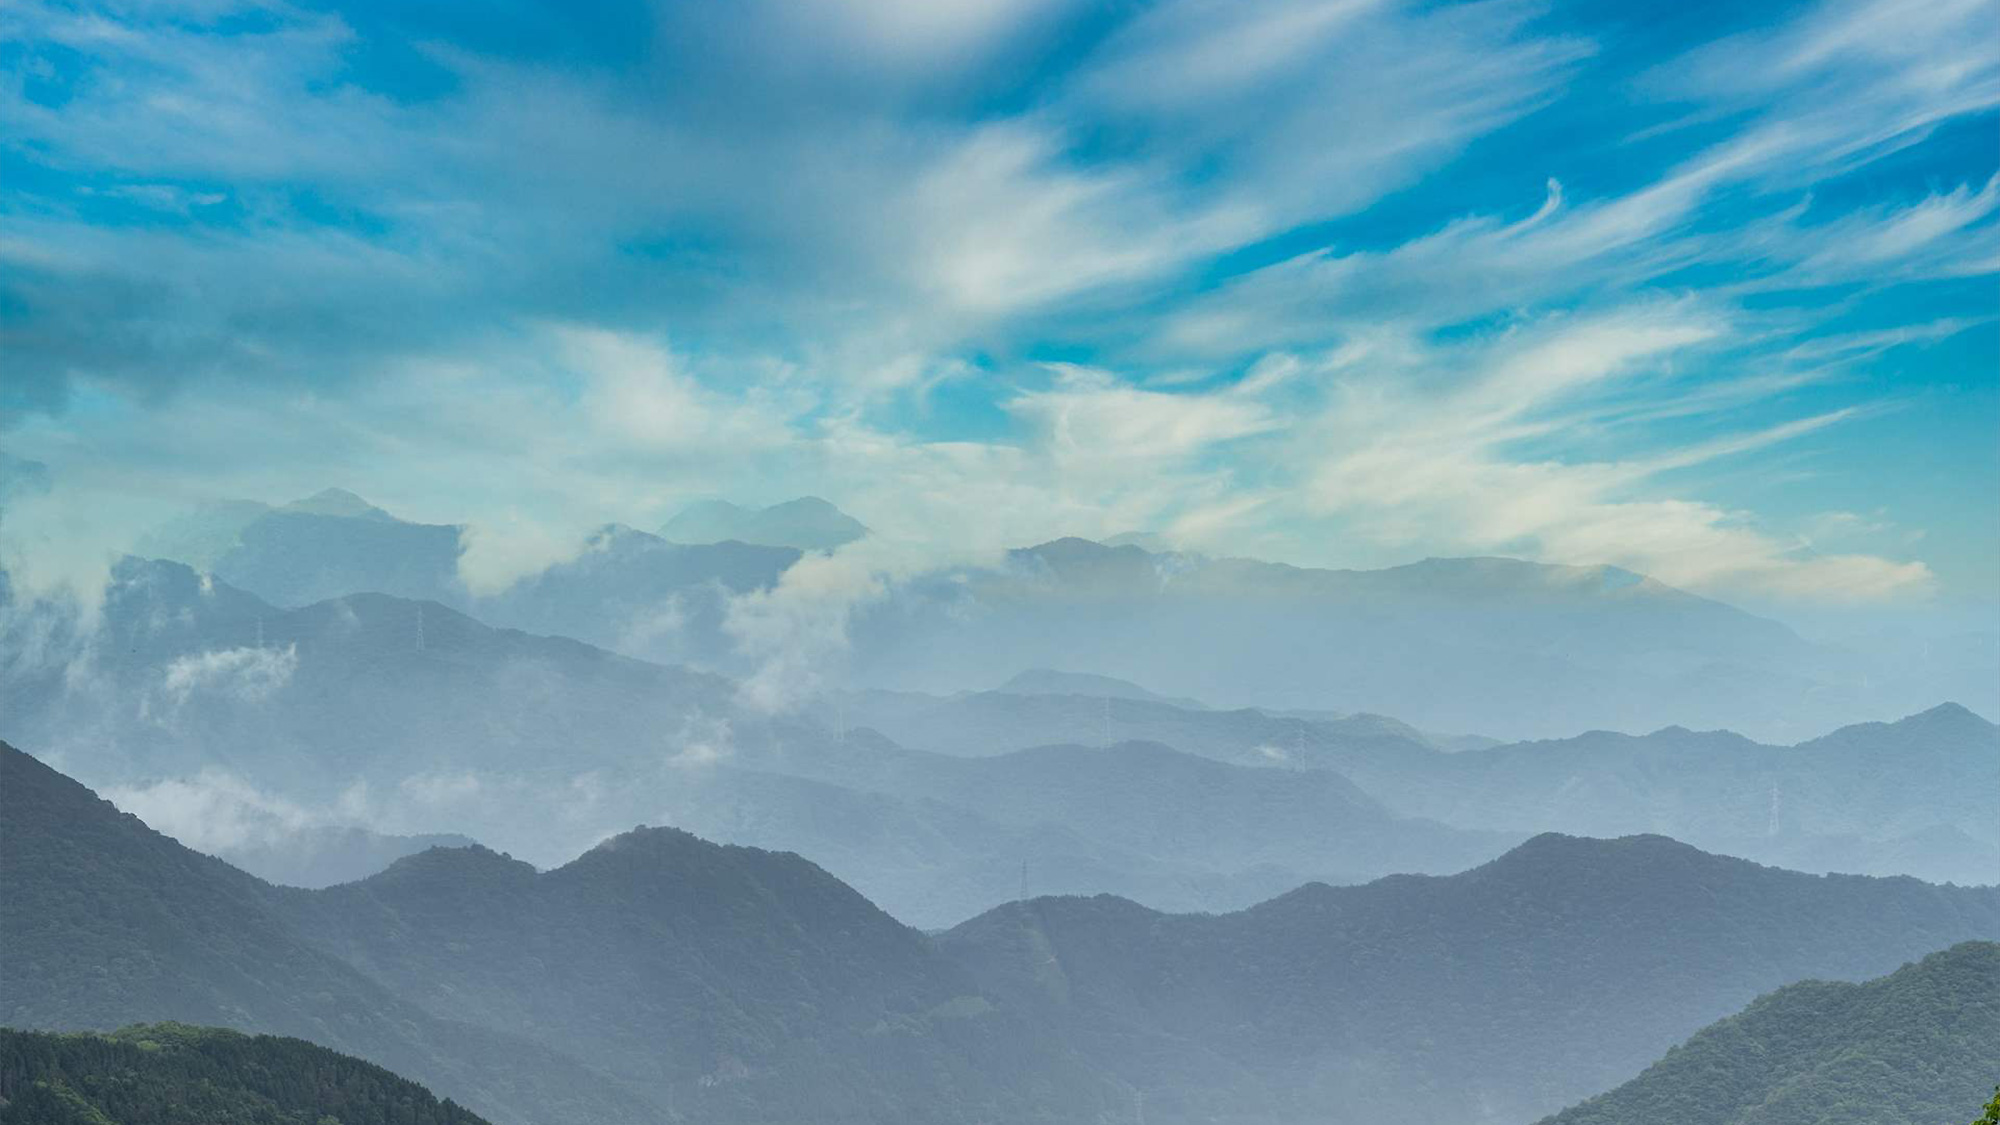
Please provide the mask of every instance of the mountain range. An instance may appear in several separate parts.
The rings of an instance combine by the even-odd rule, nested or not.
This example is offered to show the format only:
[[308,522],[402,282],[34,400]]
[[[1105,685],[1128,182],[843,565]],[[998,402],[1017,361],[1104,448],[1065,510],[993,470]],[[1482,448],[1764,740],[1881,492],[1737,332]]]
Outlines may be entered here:
[[1002,907],[935,937],[902,926],[813,864],[788,854],[719,846],[671,829],[636,829],[546,873],[482,848],[430,850],[363,881],[318,891],[276,888],[171,842],[23,753],[0,749],[0,941],[0,1022],[30,1028],[99,1029],[167,1018],[298,1036],[395,1068],[499,1123],[664,1120],[1183,1122],[1519,1122],[1622,1082],[1675,1043],[1774,987],[1804,978],[1863,979],[1957,941],[2000,937],[2000,888],[1939,888],[1912,880],[1811,876],[1759,867],[1648,836],[1609,841],[1543,836],[1461,876],[1397,876],[1355,888],[1312,885],[1233,915],[1165,915],[1116,898],[1041,898]]
[[864,685],[939,693],[1002,680],[1023,667],[1077,667],[1215,703],[1392,714],[1425,730],[1472,732],[1512,739],[1556,736],[1583,729],[1647,730],[1674,723],[1741,730],[1791,742],[1839,725],[1957,698],[1989,710],[2000,698],[2000,645],[1940,646],[1923,654],[1878,654],[1809,642],[1782,624],[1615,567],[1554,566],[1501,558],[1436,559],[1380,570],[1326,570],[1064,539],[1010,552],[1003,564],[920,577],[860,614],[854,626],[853,676]]
[[[940,692],[1008,679],[1024,668],[1076,667],[1214,703],[1393,714],[1424,729],[1518,738],[1560,737],[1581,729],[1650,730],[1674,723],[1741,730],[1760,739],[1795,742],[1845,723],[1914,711],[1951,697],[1990,712],[2000,708],[2000,641],[1982,634],[1895,651],[1809,642],[1782,624],[1614,567],[1554,566],[1501,558],[1437,559],[1380,570],[1329,570],[1064,539],[1012,551],[994,565],[923,569],[853,606],[840,672],[850,686]],[[745,658],[722,625],[732,597],[771,587],[804,550],[825,550],[866,529],[814,497],[755,511],[711,503],[685,513],[656,536],[615,524],[600,530],[570,559],[503,591],[473,596],[456,577],[462,528],[405,522],[337,489],[277,509],[237,502],[213,507],[142,542],[151,554],[186,562],[282,607],[366,592],[440,601],[498,625],[575,637],[625,654],[740,674]]]
[[[1334,773],[1289,776],[1153,747],[1052,747],[978,761],[905,749],[865,731],[826,731],[808,716],[780,718],[741,708],[727,679],[633,660],[568,640],[492,628],[439,604],[360,594],[286,611],[177,564],[129,560],[118,568],[95,627],[58,659],[0,674],[0,736],[31,746],[185,841],[285,884],[320,885],[365,876],[411,848],[391,838],[459,834],[554,866],[632,823],[677,824],[724,841],[799,851],[817,858],[907,922],[946,927],[1018,894],[1024,861],[1037,889],[1128,894],[1165,909],[1243,907],[1311,878],[1351,881],[1399,871],[1454,871],[1492,857],[1523,834],[1467,832],[1389,813]],[[1199,822],[1199,838],[1159,825]]]
[[0,1024],[36,1029],[102,1029],[166,1019],[302,1037],[411,1075],[497,1122],[783,1121],[823,1108],[852,1120],[1038,1120],[1033,1100],[1051,1098],[1075,1115],[1112,1098],[1105,1081],[984,1003],[965,974],[924,939],[799,857],[721,847],[669,830],[637,830],[547,875],[485,849],[439,849],[403,860],[369,881],[318,891],[278,889],[172,842],[20,751],[0,745],[0,945]]
[[1962,706],[1946,703],[1894,722],[1857,724],[1792,746],[1767,745],[1727,731],[1698,732],[1675,726],[1638,736],[1598,730],[1566,739],[1448,749],[1453,743],[1377,715],[1318,717],[1250,709],[1191,709],[1145,697],[989,691],[933,696],[904,693],[851,693],[839,701],[844,721],[877,729],[899,743],[955,755],[992,755],[1054,742],[1141,740],[1248,767],[1337,772],[1397,815],[1434,820],[1460,829],[1522,833],[1548,829],[1588,835],[1664,834],[1722,852],[1807,870],[1916,875],[1939,881],[2000,882],[2000,834],[1984,796],[2000,789],[2000,728]]
[[1173,910],[1239,909],[1313,879],[1354,883],[1392,872],[1456,872],[1495,856],[1525,834],[1459,831],[1435,822],[1396,816],[1334,772],[1287,772],[1227,764],[1148,743],[1049,746],[978,759],[903,749],[864,729],[839,740],[744,746],[728,763],[686,768],[666,795],[663,819],[707,836],[814,855],[897,916],[920,926],[946,926],[1017,895],[1029,893],[1119,893]]
[[1388,873],[1461,871],[1540,829],[1605,836],[1650,832],[1784,866],[1987,884],[2000,876],[2000,839],[1980,795],[2000,787],[2000,729],[1961,707],[1943,706],[1895,723],[1861,724],[1790,748],[1672,727],[1642,737],[1596,732],[1565,740],[1468,748],[1386,717],[1185,706],[1132,686],[1035,673],[1009,690],[938,695],[842,692],[788,716],[747,708],[729,678],[631,659],[571,640],[494,628],[438,603],[360,594],[287,610],[174,563],[127,561],[117,568],[93,629],[62,619],[19,624],[0,674],[0,736],[25,744],[186,840],[281,882],[317,885],[365,875],[411,847],[372,838],[456,834],[553,866],[632,823],[677,824],[715,839],[808,853],[908,922],[945,927],[1021,893],[1023,861],[1031,891],[1114,892],[1165,910],[1234,910],[1311,879],[1349,883]]

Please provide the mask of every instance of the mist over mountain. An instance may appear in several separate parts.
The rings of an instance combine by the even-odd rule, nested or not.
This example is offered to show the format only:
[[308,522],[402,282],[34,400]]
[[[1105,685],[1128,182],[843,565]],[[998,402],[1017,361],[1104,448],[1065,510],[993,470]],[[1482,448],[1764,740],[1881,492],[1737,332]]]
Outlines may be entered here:
[[645,818],[619,805],[612,784],[620,775],[670,776],[670,762],[705,742],[728,738],[734,686],[720,678],[631,660],[570,640],[491,628],[436,603],[360,594],[285,611],[175,564],[133,560],[118,567],[94,628],[56,617],[39,621],[43,657],[25,648],[0,677],[0,736],[36,746],[76,775],[221,852],[306,846],[289,840],[298,830],[352,825],[395,836],[456,832],[557,862],[573,857],[613,829]]
[[1727,731],[1699,732],[1672,726],[1642,737],[1601,731],[1559,740],[1442,751],[1439,739],[1380,716],[1315,717],[1258,710],[1191,710],[1132,696],[973,692],[943,697],[875,692],[849,694],[839,704],[845,721],[877,727],[899,743],[963,755],[987,755],[1063,740],[1145,740],[1247,767],[1333,771],[1401,816],[1426,818],[1464,829],[1529,833],[1545,828],[1596,836],[1657,832],[1722,852],[1807,870],[1919,875],[1937,881],[2000,883],[2000,840],[1982,795],[2000,790],[2000,727],[1956,704],[1940,705],[1892,723],[1860,723],[1793,746],[1770,746]]
[[270,883],[292,887],[318,888],[356,881],[383,870],[398,859],[442,847],[466,847],[475,844],[470,838],[456,834],[394,835],[378,833],[354,826],[313,825],[284,829],[269,834],[215,847],[211,853],[240,869]]
[[0,1125],[1852,1125],[1965,1125],[1994,1067],[1993,949],[2000,946],[2000,146],[2000,0],[1802,0],[1772,4],[1381,0],[853,0],[575,4],[0,0]]
[[236,543],[215,560],[212,571],[219,578],[280,606],[295,607],[352,594],[371,593],[450,603],[462,602],[466,595],[458,575],[461,531],[455,526],[422,524],[399,520],[350,493],[332,489],[257,516],[239,530]]
[[906,750],[863,730],[841,739],[779,746],[747,745],[728,764],[686,771],[692,784],[674,788],[666,819],[713,838],[793,850],[816,857],[898,917],[921,926],[946,926],[1023,893],[1118,893],[1166,910],[1239,909],[1312,879],[1356,883],[1391,872],[1454,872],[1493,857],[1525,835],[1458,831],[1434,822],[1394,816],[1334,772],[1295,773],[1231,765],[1142,742],[1107,747],[1053,746],[976,759]]
[[[589,536],[575,555],[497,591],[471,591],[460,575],[466,528],[403,521],[351,493],[331,489],[277,508],[242,501],[205,506],[152,532],[139,542],[148,555],[192,566],[276,606],[290,608],[367,593],[442,603],[491,624],[580,639],[629,655],[700,665],[727,662],[733,648],[722,627],[729,597],[769,586],[800,556],[800,548],[730,535],[675,543],[623,525],[607,525]],[[773,520],[826,518],[817,508],[780,505]]]
[[[143,774],[223,765],[247,776],[300,774],[343,786],[379,767],[410,773],[466,765],[457,755],[471,737],[486,735],[480,753],[485,765],[532,774],[588,766],[591,746],[624,756],[642,747],[665,747],[685,719],[727,704],[732,687],[720,678],[620,657],[577,641],[490,627],[438,603],[361,593],[285,610],[176,564],[127,559],[115,570],[96,624],[75,630],[60,661],[19,661],[5,681],[5,723],[61,755],[70,742]],[[584,718],[607,737],[583,742],[567,736]],[[560,762],[541,751],[568,743]],[[115,730],[116,738],[101,738],[93,728]]]
[[[1381,570],[1329,570],[1102,544],[1072,537],[1009,552],[997,567],[918,567],[857,604],[835,655],[850,685],[938,693],[1007,681],[1025,669],[1067,668],[1144,684],[1165,696],[1222,704],[1389,714],[1423,729],[1518,738],[1562,737],[1584,729],[1730,728],[1766,740],[1797,741],[1847,723],[1920,710],[1950,697],[1989,713],[2000,709],[2000,647],[1986,642],[1870,650],[1809,642],[1781,624],[1616,567],[1555,566],[1502,558],[1438,558]],[[495,592],[473,595],[458,577],[462,528],[401,522],[351,494],[332,491],[248,518],[219,556],[209,547],[241,508],[214,509],[191,530],[148,539],[165,553],[283,607],[369,591],[445,603],[497,625],[577,638],[628,655],[746,675],[752,668],[725,626],[732,598],[772,588],[802,552],[839,548],[866,530],[827,503],[810,497],[754,512],[721,502],[697,505],[656,536],[615,524],[597,531],[576,556]]]
[[[1346,883],[1395,872],[1452,873],[1540,829],[1609,835],[1658,831],[1721,851],[1796,867],[1994,883],[2000,844],[1978,795],[2000,785],[2000,732],[1963,708],[1943,708],[1899,723],[1864,725],[1791,749],[1675,728],[1638,738],[1601,732],[1562,741],[1443,753],[1436,738],[1384,716],[1188,709],[1112,683],[1033,675],[1013,690],[937,696],[844,692],[788,716],[746,708],[732,680],[629,659],[569,640],[492,628],[438,604],[359,594],[286,611],[173,563],[131,561],[117,568],[95,628],[44,620],[0,676],[0,735],[31,745],[188,842],[282,882],[320,885],[367,875],[399,853],[360,846],[338,865],[313,869],[328,833],[357,828],[392,837],[457,833],[553,866],[632,823],[674,823],[720,839],[814,855],[908,922],[944,926],[1019,894],[1023,861],[1042,890],[1118,893],[1163,909],[1235,909],[1309,879]],[[1157,742],[1152,751],[1096,752],[1107,742]],[[1034,749],[983,765],[948,757]],[[815,789],[751,773],[810,780]],[[1081,685],[1105,695],[1054,694]],[[1189,753],[1234,767],[1209,769]]]
[[1655,836],[1606,841],[1541,835],[1484,867],[1450,877],[1394,877],[1359,887],[1310,886],[1246,911],[1221,916],[1167,916],[1115,898],[1044,898],[1000,908],[944,934],[941,942],[999,998],[1074,1036],[1087,1057],[1143,1090],[1148,1121],[1427,1123],[1530,1120],[1634,1074],[1688,1033],[1782,984],[1804,978],[1863,979],[1961,939],[1988,938],[2000,924],[2000,888],[1944,889],[1909,880],[1805,875],[1722,858]]
[[729,541],[695,544],[676,543],[623,526],[610,526],[592,535],[579,555],[519,581],[499,593],[467,603],[468,610],[489,623],[539,633],[574,637],[612,651],[645,659],[739,672],[744,666],[725,627],[731,598],[772,587],[801,554],[798,548]]
[[1522,738],[1568,734],[1580,729],[1648,730],[1672,724],[1732,728],[1766,738],[1797,740],[1849,722],[1931,706],[1946,683],[1977,707],[2000,701],[2000,654],[1939,651],[1936,663],[1887,661],[1806,641],[1782,625],[1618,568],[1553,566],[1500,558],[1438,559],[1376,571],[1323,570],[1063,540],[1011,552],[1005,566],[910,583],[899,598],[862,615],[855,625],[855,676],[870,685],[942,693],[973,683],[998,683],[1025,666],[1080,668],[1214,703],[1386,713],[1425,729]]
[[1813,981],[1792,984],[1759,998],[1742,1012],[1705,1028],[1629,1083],[1545,1120],[1545,1125],[1768,1125],[1835,1120],[1854,1125],[1911,1125],[1967,1121],[2000,1082],[2000,944],[1970,941],[1926,957],[1881,978],[1858,984]]
[[284,611],[174,564],[129,562],[120,567],[96,627],[70,658],[0,677],[0,734],[33,745],[188,843],[283,884],[318,886],[365,877],[439,832],[460,833],[553,866],[631,823],[674,823],[724,841],[787,849],[816,857],[908,923],[948,926],[1019,894],[1024,862],[1040,890],[1120,893],[1166,909],[1235,909],[1312,879],[1355,881],[1397,871],[1452,872],[1491,857],[1524,834],[1470,833],[1390,814],[1331,772],[1295,777],[1186,756],[1164,747],[1055,747],[978,762],[906,750],[875,736],[742,710],[728,680],[626,659],[574,642],[490,628],[440,605],[364,594]]

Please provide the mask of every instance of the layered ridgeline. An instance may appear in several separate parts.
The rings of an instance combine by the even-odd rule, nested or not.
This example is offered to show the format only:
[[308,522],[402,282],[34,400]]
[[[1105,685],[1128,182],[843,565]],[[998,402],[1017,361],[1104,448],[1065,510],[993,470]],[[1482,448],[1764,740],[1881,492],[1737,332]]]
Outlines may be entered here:
[[362,594],[286,611],[175,563],[129,561],[117,569],[95,630],[76,632],[60,659],[0,669],[0,736],[34,747],[163,831],[276,882],[313,886],[361,878],[446,829],[550,866],[635,823],[675,823],[713,839],[807,853],[908,923],[945,927],[1021,894],[1023,863],[1034,892],[1120,893],[1163,909],[1236,909],[1314,879],[1351,882],[1397,871],[1455,871],[1490,858],[1525,835],[1468,833],[1392,814],[1332,773],[1286,775],[1143,746],[1047,748],[978,762],[904,750],[875,735],[742,710],[729,680],[628,659],[577,642],[492,628],[436,603]]
[[1671,723],[1736,729],[1788,741],[1862,719],[1914,711],[1948,697],[2000,709],[2000,648],[1989,634],[1951,643],[1846,649],[1811,643],[1775,622],[1617,568],[1551,566],[1501,558],[1441,559],[1371,571],[1313,569],[1066,539],[1012,552],[1001,566],[920,577],[862,613],[854,629],[855,671],[868,685],[940,692],[1003,680],[1024,667],[1080,668],[1219,703],[1388,713],[1424,729],[1522,737],[1556,736],[1582,729],[1650,730]]
[[0,1026],[40,1029],[103,1029],[168,1019],[305,1038],[404,1073],[498,1121],[561,1125],[689,1120],[726,1124],[811,1119],[892,1122],[1090,1120],[1127,1099],[1115,1082],[1075,1061],[1067,1047],[998,1008],[924,936],[897,923],[799,857],[720,847],[668,829],[630,833],[546,875],[483,849],[441,849],[403,860],[372,880],[319,892],[275,888],[160,836],[19,750],[0,748]]
[[536,1037],[592,1060],[623,1083],[689,1119],[706,1122],[835,1120],[901,1122],[1087,1120],[1124,1101],[1118,1086],[1075,1060],[1068,1046],[994,1004],[921,933],[900,924],[817,867],[794,855],[720,846],[672,829],[640,829],[611,839],[572,863],[545,873],[482,849],[432,851],[358,884],[284,896],[283,908],[299,933],[438,1015],[481,1025],[532,1028]]
[[[33,747],[189,844],[283,882],[317,884],[359,877],[422,842],[376,838],[455,832],[551,866],[631,823],[676,823],[715,839],[809,853],[908,922],[945,926],[1021,893],[1024,861],[1029,893],[1112,892],[1173,911],[1235,909],[1310,879],[1344,883],[1394,872],[1455,872],[1542,828],[1597,835],[1655,832],[1783,866],[1989,884],[2000,874],[2000,831],[1980,797],[2000,787],[2000,729],[1960,707],[1943,707],[1893,724],[1862,724],[1791,748],[1679,728],[1477,749],[1378,716],[1207,709],[1170,702],[1128,685],[1041,675],[1004,690],[939,697],[880,692],[843,694],[789,717],[744,710],[729,679],[630,659],[572,641],[493,628],[438,604],[363,594],[286,610],[173,563],[127,561],[116,570],[95,629],[33,626],[9,638],[0,672],[0,736]],[[1029,749],[989,763],[956,763],[901,748],[862,728],[879,727],[901,744],[961,756]],[[1187,834],[1156,829],[1167,820],[1198,825]]]
[[1419,818],[1398,817],[1335,772],[1264,769],[1224,763],[1149,743],[1047,746],[979,759],[905,750],[864,729],[833,742],[743,746],[728,764],[685,770],[664,811],[668,820],[707,836],[799,851],[823,859],[895,914],[920,926],[946,926],[1019,895],[1115,892],[1163,910],[1238,910],[1313,880],[1349,884],[1396,872],[1456,872],[1486,861],[1526,837],[1526,833],[1465,832]]
[[[939,692],[1000,681],[1026,667],[1083,668],[1148,684],[1169,694],[1279,708],[1307,707],[1390,713],[1426,729],[1547,738],[1590,728],[1645,730],[1676,722],[1792,741],[1861,718],[1910,712],[1951,697],[1988,710],[2000,708],[2000,646],[1989,636],[1851,650],[1806,642],[1782,625],[1615,568],[1550,566],[1507,559],[1437,559],[1378,571],[1324,570],[1065,539],[1010,552],[993,566],[927,572],[896,582],[855,610],[849,669],[865,685]],[[499,593],[467,591],[458,574],[464,528],[404,522],[352,495],[333,491],[277,509],[239,503],[210,508],[139,544],[143,553],[186,562],[283,607],[365,592],[441,601],[495,624],[575,637],[630,655],[738,672],[746,667],[722,624],[732,595],[769,588],[803,551],[837,546],[866,529],[833,507],[809,498],[758,511],[704,504],[668,524],[666,538],[615,525],[600,530],[572,559]]]
[[310,946],[271,906],[271,887],[219,861],[187,850],[18,750],[0,744],[0,968],[0,1025],[28,1029],[103,1030],[165,1019],[297,1037],[367,1059],[445,1092],[499,1124],[563,1121],[650,1122],[658,1118],[653,1106],[612,1086],[578,1061],[514,1035],[440,1021],[343,962]]
[[[419,836],[450,830],[525,850],[546,862],[572,857],[613,828],[652,816],[598,807],[595,777],[656,769],[712,730],[725,729],[735,688],[719,678],[632,660],[578,642],[492,628],[439,604],[368,593],[285,610],[177,564],[128,560],[117,567],[93,628],[53,613],[7,638],[13,659],[0,664],[0,737],[31,747],[195,846],[252,864],[282,879],[315,872],[328,850],[352,878],[351,861],[393,858],[398,842],[343,838],[336,831],[360,822],[378,833]],[[532,839],[501,839],[485,830],[509,822],[529,827]]]
[[1689,1033],[1774,988],[1804,978],[1867,979],[1931,950],[2000,933],[2000,888],[1940,888],[1905,879],[1802,875],[1715,856],[1655,836],[1602,841],[1543,835],[1483,868],[1452,877],[1394,877],[1361,887],[1310,886],[1247,911],[1221,916],[1165,916],[1114,898],[1046,898],[1000,908],[943,935],[944,948],[977,973],[989,992],[1077,1044],[1088,1059],[1142,1090],[1147,1122],[1362,1122],[1390,1125],[1531,1120],[1630,1078]]
[[1967,942],[1907,966],[1886,977],[1860,984],[1811,981],[1791,985],[1758,999],[1741,1013],[1704,1029],[1629,1083],[1548,1119],[1543,1125],[1801,1125],[1837,1121],[1845,1125],[1956,1125],[1971,1119],[2000,1078],[2000,944]]
[[1165,916],[1113,898],[1045,898],[1001,908],[935,939],[898,924],[825,872],[796,856],[714,845],[675,830],[635,830],[547,873],[482,849],[434,849],[361,882],[320,891],[276,889],[161,837],[22,753],[0,756],[0,1023],[39,1029],[107,1028],[165,1018],[303,1037],[407,1074],[497,1122],[961,1121],[1335,1123],[1529,1120],[1626,1080],[1675,1043],[1772,988],[1803,978],[1862,979],[1961,940],[2000,938],[2000,888],[1939,888],[1908,880],[1805,876],[1707,855],[1666,840],[1538,838],[1474,872],[1444,878],[1396,877],[1352,889],[1311,885],[1243,913]]
[[230,1030],[169,1023],[128,1027],[109,1034],[23,1032],[0,1027],[0,1125],[213,1125],[218,1122],[278,1125],[488,1125],[483,1119],[384,1069],[298,1039],[240,1034]]
[[1235,764],[1338,772],[1398,815],[1431,819],[1463,829],[1526,833],[1545,829],[1604,836],[1651,832],[1796,869],[1915,875],[1937,881],[2000,883],[2000,823],[1991,816],[1989,794],[2000,790],[2000,727],[1961,706],[1946,704],[1892,723],[1862,723],[1792,746],[1765,745],[1732,733],[1668,727],[1642,737],[1601,731],[1559,740],[1474,748],[1374,715],[1331,716],[1185,707],[1128,692],[1088,694],[1003,690],[940,696],[877,692],[848,694],[820,705],[819,718],[869,725],[902,744],[962,755],[989,755],[1050,742],[1147,740]]
[[[2000,832],[1980,798],[2000,785],[2000,730],[1960,707],[1944,707],[1892,724],[1863,724],[1792,748],[1679,729],[1445,752],[1464,745],[1379,716],[1204,709],[1163,700],[1132,686],[1041,674],[1005,690],[939,697],[877,692],[842,695],[789,718],[743,710],[728,679],[635,661],[575,642],[493,628],[437,604],[366,594],[285,610],[176,564],[129,561],[117,569],[95,631],[26,630],[0,669],[0,735],[37,749],[183,841],[283,882],[317,884],[358,877],[420,842],[353,835],[354,823],[391,837],[456,832],[550,866],[631,823],[675,823],[715,839],[808,853],[908,922],[945,926],[1021,893],[1024,861],[1029,893],[1117,893],[1165,910],[1232,910],[1310,879],[1342,883],[1389,873],[1458,871],[1543,827],[1598,836],[1652,831],[1783,866],[1990,883],[2000,871]],[[962,756],[1030,748],[990,763],[956,763],[902,749],[862,729],[870,725],[905,744]],[[1216,771],[1140,742],[1152,742],[1229,765]],[[1190,835],[1157,831],[1167,820],[1197,825]]]

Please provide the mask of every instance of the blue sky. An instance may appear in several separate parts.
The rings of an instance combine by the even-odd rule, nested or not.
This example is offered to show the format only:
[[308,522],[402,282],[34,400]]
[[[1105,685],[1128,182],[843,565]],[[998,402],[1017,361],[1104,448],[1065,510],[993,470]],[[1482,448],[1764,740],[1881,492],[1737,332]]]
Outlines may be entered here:
[[467,578],[494,586],[574,551],[596,523],[656,526],[688,500],[826,494],[913,555],[1145,529],[1191,549],[1347,567],[1469,553],[1619,565],[1743,602],[1796,607],[1989,603],[2000,586],[2000,129],[2000,1],[1731,4],[1214,0],[1090,5],[1052,0],[802,0],[732,4],[42,4],[0,7],[0,451],[45,466],[49,488],[13,488],[1,553],[24,574],[94,567],[162,513],[212,497],[284,500],[337,483],[409,517],[470,522]]

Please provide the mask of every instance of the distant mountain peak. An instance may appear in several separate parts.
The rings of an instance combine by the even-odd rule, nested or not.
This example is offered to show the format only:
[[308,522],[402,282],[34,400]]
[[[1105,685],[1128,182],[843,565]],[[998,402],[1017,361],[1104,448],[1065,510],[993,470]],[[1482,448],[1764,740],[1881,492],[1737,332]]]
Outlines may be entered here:
[[1129,543],[1115,546],[1078,536],[1064,536],[1025,548],[1026,552],[1046,557],[1067,558],[1088,558],[1147,553],[1143,548]]
[[867,535],[868,528],[823,498],[807,495],[756,510],[718,499],[705,500],[687,506],[659,531],[662,538],[679,544],[704,544],[734,540],[758,546],[789,547],[800,550],[829,551]]
[[394,519],[385,511],[375,506],[356,494],[340,488],[330,487],[309,496],[282,506],[279,511],[305,514],[351,518]]
[[1198,700],[1164,696],[1135,683],[1119,678],[1093,673],[1064,671],[1046,668],[1031,668],[1016,674],[996,689],[1000,693],[1023,695],[1062,695],[1095,696],[1165,703],[1185,709],[1207,710],[1208,706]]
[[476,843],[463,846],[439,846],[397,859],[381,872],[362,882],[369,883],[390,883],[412,880],[446,879],[455,882],[481,877],[533,877],[537,871],[532,865]]
[[719,847],[684,830],[668,826],[637,825],[630,830],[610,836],[593,846],[586,854],[637,853],[642,852],[707,847]]
[[1748,861],[1732,860],[1712,855],[1693,846],[1664,835],[1645,833],[1606,839],[1545,831],[1524,841],[1487,865],[1483,870],[1521,870],[1594,866],[1606,862],[1624,863],[1652,861],[1667,857],[1688,860],[1743,863]]
[[825,514],[829,513],[841,514],[835,505],[825,499],[811,495],[807,495],[770,506],[763,511],[768,512],[787,512]]
[[1914,724],[1992,725],[1987,719],[1959,703],[1948,701],[1899,721],[1903,723]]

